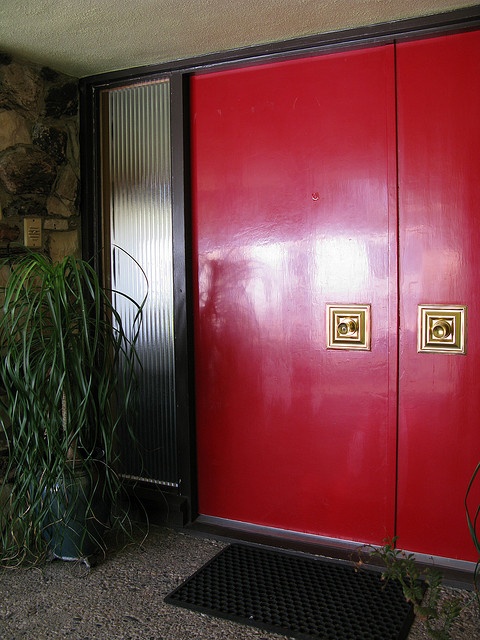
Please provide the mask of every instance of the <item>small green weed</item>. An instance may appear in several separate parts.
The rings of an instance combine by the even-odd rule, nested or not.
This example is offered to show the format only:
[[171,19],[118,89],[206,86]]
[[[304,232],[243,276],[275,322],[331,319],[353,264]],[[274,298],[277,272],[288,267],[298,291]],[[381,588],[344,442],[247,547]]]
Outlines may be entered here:
[[384,546],[379,548],[369,547],[371,557],[380,560],[384,567],[383,580],[397,580],[401,585],[405,599],[413,605],[415,615],[424,622],[426,629],[430,636],[436,640],[451,640],[451,627],[462,611],[464,604],[460,597],[442,598],[442,574],[438,569],[428,567],[421,569],[415,559],[414,554],[409,554],[395,548],[396,539],[386,540]]

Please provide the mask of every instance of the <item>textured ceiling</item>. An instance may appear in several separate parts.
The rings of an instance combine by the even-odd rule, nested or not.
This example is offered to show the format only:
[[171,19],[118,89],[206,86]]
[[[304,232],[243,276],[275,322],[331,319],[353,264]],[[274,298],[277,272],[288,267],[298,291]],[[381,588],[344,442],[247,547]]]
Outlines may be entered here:
[[82,77],[115,70],[153,64],[210,53],[320,33],[437,13],[478,4],[467,0],[211,0],[0,0],[0,50],[20,58],[40,63],[76,77]]

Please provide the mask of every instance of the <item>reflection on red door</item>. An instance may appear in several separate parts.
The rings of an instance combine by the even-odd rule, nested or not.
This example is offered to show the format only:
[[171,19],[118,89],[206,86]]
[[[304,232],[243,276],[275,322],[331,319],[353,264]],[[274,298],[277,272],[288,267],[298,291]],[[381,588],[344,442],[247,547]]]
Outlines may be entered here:
[[[197,76],[192,83],[194,234],[198,283],[195,325],[199,508],[203,514],[303,532],[378,543],[394,532],[396,359],[396,296],[390,249],[395,246],[395,157],[393,47],[384,47]],[[374,332],[370,352],[326,350],[326,303],[371,304]]]
[[[480,32],[473,32],[200,75],[192,78],[193,241],[196,278],[195,333],[199,510],[204,515],[380,545],[386,537],[398,534],[399,546],[410,551],[473,561],[476,553],[465,522],[464,497],[469,478],[480,458],[480,296],[480,227],[478,223],[480,148]],[[467,305],[467,354],[417,353],[417,309],[422,304]],[[327,350],[326,304],[371,304],[372,334],[371,351]]]
[[[480,227],[479,223],[480,187],[480,35],[478,31],[398,45],[398,88],[400,257],[400,340],[398,514],[399,545],[403,548],[434,555],[475,560],[476,556],[466,523],[464,498],[469,479],[480,458]],[[417,307],[423,304],[467,305],[467,355],[416,353]],[[477,492],[476,505],[480,504],[480,496]]]

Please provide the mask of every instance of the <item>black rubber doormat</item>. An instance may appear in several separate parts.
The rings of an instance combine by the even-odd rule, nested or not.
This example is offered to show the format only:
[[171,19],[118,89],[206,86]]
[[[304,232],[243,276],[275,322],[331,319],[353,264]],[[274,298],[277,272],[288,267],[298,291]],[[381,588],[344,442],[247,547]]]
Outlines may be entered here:
[[325,559],[241,544],[232,544],[223,550],[165,598],[165,602],[303,640],[405,640],[414,618],[413,607],[406,602],[399,583],[382,581],[380,572],[365,569],[358,571],[350,564]]

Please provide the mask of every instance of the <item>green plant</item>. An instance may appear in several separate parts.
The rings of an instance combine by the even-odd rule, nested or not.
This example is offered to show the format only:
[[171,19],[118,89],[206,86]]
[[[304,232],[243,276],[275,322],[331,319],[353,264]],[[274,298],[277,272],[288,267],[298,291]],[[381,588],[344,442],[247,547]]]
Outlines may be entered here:
[[478,527],[480,512],[480,504],[475,504],[472,511],[471,505],[469,503],[473,489],[477,482],[477,480],[480,476],[480,461],[476,467],[472,475],[468,485],[465,497],[465,508],[468,528],[477,553],[478,559],[475,569],[474,576],[474,580],[477,598],[479,604],[480,606],[479,575],[480,577],[480,535],[478,531]]
[[369,547],[371,557],[380,560],[384,568],[383,575],[384,580],[395,580],[400,583],[405,599],[413,605],[415,615],[422,620],[429,635],[436,640],[451,640],[451,627],[460,614],[464,606],[463,602],[460,598],[454,597],[442,598],[442,575],[440,571],[434,568],[427,567],[422,569],[416,561],[414,554],[404,552],[396,548],[396,537],[391,540],[386,540],[384,546],[379,548]]
[[[76,508],[68,489],[81,473],[88,473],[95,492],[101,491],[103,499],[114,504],[120,492],[120,482],[115,467],[117,455],[115,441],[118,428],[133,406],[136,356],[135,344],[141,319],[142,305],[125,295],[132,307],[132,326],[124,328],[108,292],[103,289],[96,272],[88,262],[70,256],[55,264],[41,253],[29,253],[6,263],[9,272],[4,291],[3,313],[0,317],[0,380],[5,392],[0,420],[8,442],[8,469],[5,477],[12,481],[0,488],[5,502],[1,522],[1,562],[5,565],[42,561],[47,552],[45,530],[59,523],[52,520],[51,496],[62,493],[66,513],[62,517],[68,525]],[[87,518],[97,517],[87,503]]]

